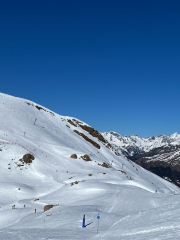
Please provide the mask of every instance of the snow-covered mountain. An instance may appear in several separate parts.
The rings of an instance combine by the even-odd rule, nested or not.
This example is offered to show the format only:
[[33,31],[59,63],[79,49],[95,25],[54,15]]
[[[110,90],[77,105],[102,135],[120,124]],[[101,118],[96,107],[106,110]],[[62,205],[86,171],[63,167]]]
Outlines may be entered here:
[[135,156],[130,157],[130,159],[143,167],[148,170],[152,172],[165,179],[174,183],[178,186],[180,187],[180,145],[176,145],[174,146],[170,144],[169,145],[156,148],[145,153],[139,154],[133,155]]
[[180,134],[176,133],[173,134],[168,136],[164,135],[162,135],[155,137],[142,138],[136,135],[127,136],[123,136],[115,132],[111,131],[112,132],[108,132],[102,133],[102,134],[106,140],[110,142],[110,144],[114,145],[114,147],[127,156],[133,156],[136,154],[147,152],[156,148],[164,146],[173,145],[171,146],[179,145],[180,143]]
[[125,154],[129,159],[135,162],[146,169],[152,172],[165,179],[174,183],[180,187],[180,134],[176,133],[169,136],[162,135],[155,137],[142,138],[138,136],[122,136],[117,133],[113,132],[107,132],[102,134],[106,140],[110,142],[110,143],[117,152]]
[[[0,93],[0,223],[0,239],[19,239],[83,239],[134,239],[156,239],[165,239],[172,234],[175,240],[180,228],[180,200],[180,189],[176,186],[155,175],[129,160],[115,149],[111,145],[100,133],[85,123],[75,118],[61,116],[42,106],[31,101],[14,97]],[[86,228],[82,228],[82,220],[84,213],[86,217]],[[100,217],[99,232],[97,235],[97,217],[98,213]],[[168,222],[165,221],[168,216]]]

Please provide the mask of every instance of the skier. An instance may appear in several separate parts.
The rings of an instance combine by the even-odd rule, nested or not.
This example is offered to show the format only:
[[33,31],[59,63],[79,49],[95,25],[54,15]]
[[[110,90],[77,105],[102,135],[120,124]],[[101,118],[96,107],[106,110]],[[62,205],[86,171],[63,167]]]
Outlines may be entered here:
[[36,214],[36,210],[35,208],[35,212]]

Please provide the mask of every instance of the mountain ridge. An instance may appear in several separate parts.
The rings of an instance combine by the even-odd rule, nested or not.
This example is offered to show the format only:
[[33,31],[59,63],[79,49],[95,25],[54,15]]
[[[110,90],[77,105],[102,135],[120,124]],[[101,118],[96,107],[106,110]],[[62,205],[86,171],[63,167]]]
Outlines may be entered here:
[[118,147],[115,147],[124,153],[127,156],[132,156],[136,154],[147,152],[155,148],[156,148],[169,145],[179,145],[180,143],[180,135],[176,132],[168,136],[168,135],[163,134],[155,137],[155,136],[144,138],[140,137],[137,135],[124,136],[112,131],[110,132],[105,132],[101,134],[112,144]]

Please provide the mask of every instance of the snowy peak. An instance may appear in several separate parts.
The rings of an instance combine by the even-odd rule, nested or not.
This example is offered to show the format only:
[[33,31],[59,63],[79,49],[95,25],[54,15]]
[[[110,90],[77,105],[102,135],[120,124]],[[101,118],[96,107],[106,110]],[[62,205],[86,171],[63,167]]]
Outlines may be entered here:
[[155,137],[142,138],[136,135],[127,136],[123,136],[115,132],[106,132],[102,134],[106,140],[110,142],[110,144],[114,145],[115,148],[120,150],[121,151],[127,156],[132,156],[136,154],[147,152],[155,148],[162,147],[160,146],[175,145],[179,145],[180,143],[180,134],[176,133],[173,134],[169,136],[163,135],[162,135]]

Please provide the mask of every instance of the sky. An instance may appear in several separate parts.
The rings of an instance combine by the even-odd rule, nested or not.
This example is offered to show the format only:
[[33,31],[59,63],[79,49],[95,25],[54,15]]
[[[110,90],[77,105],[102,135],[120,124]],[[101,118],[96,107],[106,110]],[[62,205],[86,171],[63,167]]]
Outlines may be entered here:
[[170,135],[175,132],[180,132],[180,13],[180,0],[166,0],[118,0],[75,0],[33,0],[29,1],[19,0],[0,1],[0,92],[31,100],[48,108],[61,115],[71,116],[82,120],[101,132],[114,131],[124,135],[138,135],[142,137],[155,136],[162,134]]

